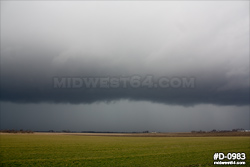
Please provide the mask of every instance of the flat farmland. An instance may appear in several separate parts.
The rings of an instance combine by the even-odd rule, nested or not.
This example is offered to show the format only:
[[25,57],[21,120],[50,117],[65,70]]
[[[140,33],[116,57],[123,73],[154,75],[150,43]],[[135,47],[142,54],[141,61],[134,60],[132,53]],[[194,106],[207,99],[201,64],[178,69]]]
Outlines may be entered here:
[[107,134],[82,134],[44,133],[22,134],[2,134],[0,135],[1,157],[0,166],[144,166],[213,166],[213,156],[215,152],[221,152],[225,153],[232,152],[242,152],[246,153],[246,161],[248,167],[250,164],[250,136],[199,136],[191,137],[191,135],[187,137],[185,133],[177,137],[160,134]]

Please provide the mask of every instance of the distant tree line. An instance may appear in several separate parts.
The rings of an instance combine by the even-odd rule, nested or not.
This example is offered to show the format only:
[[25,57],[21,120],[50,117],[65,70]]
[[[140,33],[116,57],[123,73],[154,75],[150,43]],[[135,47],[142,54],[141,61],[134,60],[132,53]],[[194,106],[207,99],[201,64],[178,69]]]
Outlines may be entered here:
[[226,132],[242,132],[245,130],[242,128],[235,128],[237,129],[227,130],[218,130],[214,129],[210,131],[201,131],[203,130],[197,131],[191,131],[191,133],[211,133]]
[[9,130],[11,129],[7,129],[5,130],[0,130],[0,132],[5,133],[33,133],[33,131],[31,130],[22,130],[24,129],[17,130],[13,129]]

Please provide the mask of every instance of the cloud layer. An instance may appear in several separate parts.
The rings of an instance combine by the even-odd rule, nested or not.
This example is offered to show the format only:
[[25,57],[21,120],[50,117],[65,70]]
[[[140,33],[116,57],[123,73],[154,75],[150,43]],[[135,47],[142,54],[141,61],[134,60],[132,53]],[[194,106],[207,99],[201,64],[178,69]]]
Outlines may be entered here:
[[[249,105],[249,2],[244,1],[238,2],[149,2],[83,2],[75,1],[69,2],[1,2],[1,101],[21,102],[26,103],[40,102],[63,103],[91,103],[101,101],[110,101],[123,99],[136,100],[143,100],[168,104],[185,105],[207,104],[230,105]],[[128,88],[104,89],[53,89],[53,77],[107,77],[132,76],[139,75],[143,77],[147,75],[152,75],[157,79],[161,77],[195,77],[195,87],[191,89],[154,89],[144,88],[132,89]]]

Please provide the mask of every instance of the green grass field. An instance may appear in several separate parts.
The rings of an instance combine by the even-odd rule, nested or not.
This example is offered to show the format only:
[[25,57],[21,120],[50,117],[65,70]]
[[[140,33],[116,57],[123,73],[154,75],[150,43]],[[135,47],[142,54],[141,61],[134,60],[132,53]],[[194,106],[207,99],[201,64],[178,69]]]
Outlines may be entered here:
[[248,166],[250,166],[250,137],[126,137],[104,136],[92,136],[70,135],[62,135],[18,134],[1,134],[0,138],[1,154],[1,166],[84,166],[153,166],[213,166],[213,154],[216,152],[222,152],[226,153],[231,152],[245,152],[247,159],[245,160]]

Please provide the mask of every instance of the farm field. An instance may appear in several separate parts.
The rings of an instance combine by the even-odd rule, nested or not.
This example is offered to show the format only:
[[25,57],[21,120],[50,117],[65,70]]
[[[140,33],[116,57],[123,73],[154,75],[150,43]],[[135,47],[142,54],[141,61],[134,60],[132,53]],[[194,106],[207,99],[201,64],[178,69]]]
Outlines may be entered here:
[[225,137],[221,136],[217,137],[166,137],[152,136],[136,137],[131,135],[127,136],[103,135],[96,136],[88,135],[66,134],[41,134],[35,133],[33,134],[0,134],[0,147],[1,159],[0,166],[213,166],[213,154],[216,152],[222,152],[226,153],[231,152],[245,152],[247,158],[245,161],[249,167],[250,149],[250,136],[230,136]]

